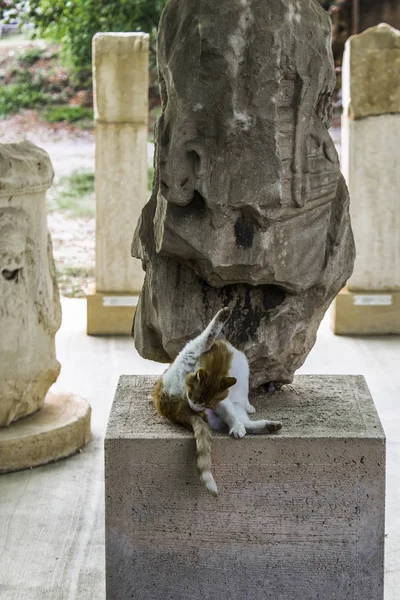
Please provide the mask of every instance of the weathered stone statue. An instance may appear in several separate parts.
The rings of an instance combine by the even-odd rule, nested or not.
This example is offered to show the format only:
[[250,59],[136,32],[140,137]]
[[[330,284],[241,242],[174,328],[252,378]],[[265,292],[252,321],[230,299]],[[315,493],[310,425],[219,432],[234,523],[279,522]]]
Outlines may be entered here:
[[56,282],[51,243],[47,228],[45,194],[53,179],[53,170],[47,153],[28,142],[17,144],[0,144],[0,426],[4,426],[34,412],[43,405],[47,391],[59,374],[60,366],[55,356],[55,334],[61,323],[61,313],[58,288]]
[[225,330],[228,339],[247,354],[251,368],[253,387],[269,382],[290,382],[315,342],[317,328],[328,306],[353,271],[354,247],[348,212],[349,198],[330,133],[331,95],[335,81],[331,49],[330,18],[315,0],[196,0],[169,0],[161,19],[158,44],[158,62],[163,111],[156,127],[155,179],[151,199],[144,208],[133,240],[132,255],[141,259],[147,274],[134,321],[134,336],[137,349],[146,358],[167,362],[173,359],[188,339],[198,334],[219,308],[229,304],[234,313]]

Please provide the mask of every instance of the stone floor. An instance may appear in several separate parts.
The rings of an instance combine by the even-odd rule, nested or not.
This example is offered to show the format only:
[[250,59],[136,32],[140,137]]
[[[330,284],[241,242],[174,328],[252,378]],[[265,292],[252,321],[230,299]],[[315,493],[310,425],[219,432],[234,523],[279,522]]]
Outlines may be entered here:
[[[139,358],[131,340],[119,338],[90,338],[85,335],[85,300],[65,299],[63,303],[63,325],[58,335],[58,356],[63,369],[54,391],[65,390],[83,395],[89,400],[93,409],[93,439],[82,453],[61,462],[32,470],[0,476],[0,600],[104,600],[103,441],[106,423],[119,373],[159,373],[165,367]],[[331,333],[327,317],[321,325],[317,343],[302,369],[301,373],[352,373],[365,375],[388,438],[387,463],[387,503],[385,600],[400,600],[400,337],[370,338],[352,338],[336,337]]]

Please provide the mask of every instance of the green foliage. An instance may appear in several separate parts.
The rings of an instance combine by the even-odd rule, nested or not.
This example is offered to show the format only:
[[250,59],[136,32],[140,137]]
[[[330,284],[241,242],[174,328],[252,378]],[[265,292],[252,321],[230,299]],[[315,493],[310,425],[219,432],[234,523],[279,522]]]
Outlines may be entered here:
[[[69,107],[68,103],[76,94],[78,90],[71,84],[68,71],[62,66],[57,58],[57,49],[45,46],[41,48],[33,46],[7,57],[2,62],[4,83],[0,83],[0,118],[5,117],[22,109],[32,109],[48,107],[44,114],[49,122],[65,121],[70,123],[80,121],[79,125],[88,128],[92,127],[93,114],[90,109],[78,107]],[[63,109],[58,108],[63,104]]]
[[94,172],[79,171],[75,171],[71,176],[62,178],[60,182],[51,191],[48,195],[48,209],[50,212],[55,211],[60,211],[66,213],[68,217],[72,218],[83,217],[93,217],[95,214],[94,177]]
[[30,0],[28,10],[24,11],[25,1],[12,2],[14,15],[31,22],[35,26],[37,34],[49,37],[62,43],[71,64],[79,71],[91,71],[91,61],[92,37],[96,32],[118,32],[141,31],[152,33],[156,30],[161,12],[166,0],[67,0]]
[[74,173],[68,178],[70,187],[74,192],[76,196],[80,196],[88,194],[94,192],[94,182],[95,180],[93,172],[78,172],[80,171]]
[[12,84],[0,86],[0,118],[3,118],[10,114],[14,113],[23,108],[33,108],[47,102],[47,96],[34,84],[27,82],[20,84]]
[[[90,217],[95,217],[95,204],[94,185],[95,177],[93,172],[87,171],[75,171],[69,177],[64,177],[50,189],[47,195],[47,207],[49,212],[63,212],[67,218]],[[153,167],[148,167],[148,189],[151,193],[153,176]]]
[[74,123],[78,121],[85,120],[93,121],[93,110],[79,106],[58,106],[48,107],[42,114],[43,118],[48,122],[52,123],[59,122],[63,122]]
[[31,66],[38,61],[41,57],[43,52],[41,48],[35,47],[33,48],[29,48],[21,53],[19,57],[20,63],[24,66],[29,67]]

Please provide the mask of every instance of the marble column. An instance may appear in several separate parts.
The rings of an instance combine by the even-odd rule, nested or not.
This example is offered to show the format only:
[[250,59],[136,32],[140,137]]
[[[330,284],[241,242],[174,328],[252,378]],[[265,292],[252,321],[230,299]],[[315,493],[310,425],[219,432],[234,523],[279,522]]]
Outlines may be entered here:
[[342,169],[350,191],[350,211],[356,246],[356,258],[354,271],[348,282],[347,287],[337,298],[334,320],[335,332],[343,334],[377,334],[400,333],[400,156],[399,152],[400,122],[400,32],[388,25],[381,24],[349,39],[346,45],[343,67]]
[[90,437],[90,407],[86,401],[71,394],[54,394],[48,391],[58,376],[61,364],[56,360],[55,337],[61,323],[61,308],[50,234],[47,227],[46,192],[52,183],[54,173],[48,154],[28,141],[14,144],[0,144],[0,473],[27,468],[50,462],[74,453],[85,445]]
[[142,33],[99,33],[93,37],[93,66],[96,144],[96,265],[95,288],[88,296],[88,334],[129,334],[138,294],[141,290],[144,277],[140,261],[132,259],[130,251],[132,227],[135,227],[147,197],[148,84],[148,57],[149,35]]

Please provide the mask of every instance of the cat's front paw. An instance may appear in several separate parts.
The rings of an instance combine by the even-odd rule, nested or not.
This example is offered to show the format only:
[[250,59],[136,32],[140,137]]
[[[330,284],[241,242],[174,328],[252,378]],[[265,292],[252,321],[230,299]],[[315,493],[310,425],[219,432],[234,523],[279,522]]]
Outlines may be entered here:
[[248,404],[246,408],[247,413],[249,414],[253,414],[256,412],[256,408],[253,405],[249,404]]
[[278,421],[267,421],[266,428],[265,426],[266,431],[271,433],[274,432],[279,431],[282,427],[282,423]]
[[237,423],[229,430],[229,435],[237,439],[242,438],[246,435],[246,431],[245,426],[241,423]]

